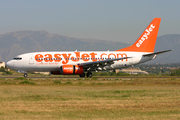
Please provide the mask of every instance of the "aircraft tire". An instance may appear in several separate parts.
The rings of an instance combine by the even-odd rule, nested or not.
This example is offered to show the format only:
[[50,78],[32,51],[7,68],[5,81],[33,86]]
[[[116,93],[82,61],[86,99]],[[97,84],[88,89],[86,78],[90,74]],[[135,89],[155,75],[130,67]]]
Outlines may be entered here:
[[85,73],[84,73],[80,75],[79,76],[83,78],[84,76],[85,78]]
[[28,74],[26,73],[24,73],[24,77],[27,78]]
[[87,77],[91,78],[92,77],[92,73],[90,72],[88,72],[87,75]]

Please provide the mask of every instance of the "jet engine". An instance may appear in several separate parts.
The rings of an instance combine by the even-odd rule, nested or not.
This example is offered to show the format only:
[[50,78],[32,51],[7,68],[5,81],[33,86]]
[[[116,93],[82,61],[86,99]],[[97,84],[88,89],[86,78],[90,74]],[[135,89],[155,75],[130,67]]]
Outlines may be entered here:
[[82,66],[74,65],[63,65],[60,67],[60,71],[52,71],[49,73],[56,75],[71,75],[76,74],[74,75],[79,75],[83,74],[83,67]]

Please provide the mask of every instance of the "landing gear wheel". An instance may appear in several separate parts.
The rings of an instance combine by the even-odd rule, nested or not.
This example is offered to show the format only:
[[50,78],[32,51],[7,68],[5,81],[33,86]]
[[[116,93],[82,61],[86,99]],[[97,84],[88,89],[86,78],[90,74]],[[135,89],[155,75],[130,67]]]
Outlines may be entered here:
[[84,73],[80,75],[79,76],[83,78],[84,76],[85,78],[85,73]]
[[24,73],[24,74],[25,79],[28,75],[27,73]]
[[92,77],[92,73],[90,72],[88,72],[87,75],[87,77],[91,78]]

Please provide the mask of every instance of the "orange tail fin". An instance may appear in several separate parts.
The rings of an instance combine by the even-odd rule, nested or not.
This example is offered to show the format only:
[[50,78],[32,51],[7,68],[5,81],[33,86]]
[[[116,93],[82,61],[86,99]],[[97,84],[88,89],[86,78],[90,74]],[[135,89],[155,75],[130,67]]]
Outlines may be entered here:
[[149,25],[144,31],[142,34],[138,39],[133,45],[122,49],[116,50],[117,51],[127,51],[142,52],[154,52],[155,45],[158,32],[160,24],[161,18],[154,18],[152,22]]

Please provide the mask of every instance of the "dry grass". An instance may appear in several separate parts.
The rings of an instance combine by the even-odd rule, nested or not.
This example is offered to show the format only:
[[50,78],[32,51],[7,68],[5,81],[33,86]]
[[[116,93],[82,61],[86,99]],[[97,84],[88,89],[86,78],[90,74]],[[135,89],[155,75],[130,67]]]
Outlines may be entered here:
[[[0,119],[7,120],[11,119],[16,120],[14,119],[30,120],[34,119],[53,120],[60,119],[64,120],[69,119],[77,120],[82,119],[105,120],[129,119],[147,119],[151,120],[158,119],[180,119],[180,79],[175,78],[161,79],[163,78],[156,79],[152,78],[142,79],[110,79],[81,79],[49,79],[25,79],[27,80],[19,79],[0,79]],[[25,82],[25,84],[19,84],[24,81],[30,81],[36,84],[28,84],[28,82]],[[59,82],[53,82],[55,81],[61,81]]]

